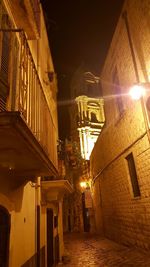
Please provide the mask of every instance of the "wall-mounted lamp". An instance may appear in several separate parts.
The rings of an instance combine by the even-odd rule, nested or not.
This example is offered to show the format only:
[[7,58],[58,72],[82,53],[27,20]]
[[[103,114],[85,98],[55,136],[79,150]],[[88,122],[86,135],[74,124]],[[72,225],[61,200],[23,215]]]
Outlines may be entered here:
[[140,81],[140,76],[138,71],[138,67],[136,59],[136,55],[134,49],[133,41],[130,28],[127,11],[125,10],[122,15],[125,25],[126,28],[129,45],[130,50],[133,63],[136,80],[136,85],[133,86],[130,91],[129,94],[132,98],[134,100],[138,100],[140,98],[143,115],[144,120],[147,134],[150,143],[150,134],[149,130],[150,126],[149,118],[150,118],[148,113],[149,111],[149,105],[150,101],[149,100],[149,96],[147,97],[145,97],[146,93],[145,87],[150,86],[150,83],[146,83],[148,82],[142,84]]
[[83,192],[87,190],[88,189],[90,189],[91,185],[91,181],[89,180],[81,180],[80,184],[79,182],[81,189],[82,193]]
[[137,84],[133,86],[130,88],[129,94],[133,100],[138,100],[145,95],[145,90],[144,86],[140,85],[141,84]]
[[80,181],[80,186],[82,189],[86,189],[87,187],[87,182],[83,181],[81,183]]
[[150,143],[150,130],[149,132],[150,126],[150,92],[149,94],[150,88],[150,83],[138,83],[136,84],[130,88],[129,94],[133,100],[140,100],[141,102],[142,111],[145,124],[147,135]]

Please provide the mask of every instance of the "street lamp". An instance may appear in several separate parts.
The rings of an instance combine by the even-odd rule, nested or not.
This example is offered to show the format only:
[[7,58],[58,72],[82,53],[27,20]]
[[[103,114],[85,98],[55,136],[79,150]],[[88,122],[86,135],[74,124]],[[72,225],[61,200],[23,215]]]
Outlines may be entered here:
[[91,180],[87,179],[80,181],[79,185],[80,185],[82,192],[87,191],[85,190],[90,189],[91,185]]
[[145,95],[145,89],[143,85],[140,84],[136,84],[130,88],[129,94],[133,100],[138,100]]
[[83,181],[81,183],[80,181],[80,186],[82,189],[86,189],[87,187],[87,182]]
[[[149,90],[150,84],[150,83],[138,83],[136,84],[130,88],[129,94],[133,100],[140,100],[141,102],[142,111],[145,125],[147,134],[149,141],[150,143],[150,140],[149,121],[147,109],[148,109],[149,112],[150,110],[150,103],[149,96],[146,102],[146,104],[145,105],[145,101],[144,97],[146,97],[146,93],[148,93],[147,91]],[[148,87],[148,90],[145,89]]]
[[144,97],[146,93],[145,87],[146,89],[147,85],[149,90],[150,83],[141,83],[140,80],[140,76],[138,70],[138,66],[136,60],[136,56],[135,54],[133,42],[131,33],[130,28],[127,11],[125,10],[122,15],[125,25],[126,28],[129,45],[130,50],[133,63],[136,80],[136,85],[133,86],[130,90],[129,94],[132,98],[132,99],[136,100],[140,99],[143,115],[144,120],[147,134],[150,143],[149,121],[148,118],[148,114],[146,109],[146,105],[150,112],[149,105],[149,99],[147,102],[145,106],[145,104]]

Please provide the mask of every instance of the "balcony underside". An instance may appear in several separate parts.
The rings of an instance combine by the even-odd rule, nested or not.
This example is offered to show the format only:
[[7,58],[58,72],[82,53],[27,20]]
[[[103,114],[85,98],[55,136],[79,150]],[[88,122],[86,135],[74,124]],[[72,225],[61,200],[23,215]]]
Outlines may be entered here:
[[25,122],[21,117],[19,112],[1,112],[0,115],[0,171],[1,175],[10,177],[14,177],[14,179],[22,181],[27,180],[34,180],[35,177],[43,175],[48,176],[57,176],[57,171],[44,150],[40,144],[30,130]]
[[54,181],[42,181],[42,187],[41,185],[42,191],[42,201],[43,205],[52,202],[58,202],[62,200],[65,193],[68,194],[73,192],[73,188],[69,181],[67,180],[58,180]]

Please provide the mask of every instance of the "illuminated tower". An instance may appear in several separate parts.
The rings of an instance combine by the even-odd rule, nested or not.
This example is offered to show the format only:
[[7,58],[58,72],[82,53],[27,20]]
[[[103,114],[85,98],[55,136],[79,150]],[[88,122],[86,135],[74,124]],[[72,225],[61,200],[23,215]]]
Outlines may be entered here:
[[89,160],[92,150],[101,131],[105,121],[104,110],[104,101],[101,95],[100,79],[96,76],[91,73],[86,71],[86,67],[82,64],[76,71],[73,76],[71,84],[71,98],[75,100],[73,105],[71,105],[70,110],[71,132],[72,139],[80,143],[81,155],[84,160]]
[[[69,107],[70,123],[70,142],[77,148],[78,154],[74,155],[76,158],[78,163],[72,170],[72,174],[74,186],[74,192],[72,196],[71,206],[71,210],[73,210],[72,227],[72,231],[89,231],[94,232],[95,228],[94,213],[92,205],[90,187],[91,183],[90,170],[90,166],[89,161],[91,152],[98,137],[101,131],[105,121],[104,112],[104,102],[101,96],[101,89],[99,81],[99,77],[94,76],[92,73],[87,71],[87,68],[83,62],[73,75],[70,86],[71,88],[70,94],[71,98],[71,103]],[[81,185],[85,185],[82,189]]]
[[104,114],[104,100],[101,98],[95,98],[82,95],[83,96],[79,96],[75,99],[78,106],[78,127],[80,142],[81,154],[83,159],[88,160],[89,160],[90,156],[90,155],[99,135],[104,124],[105,119]]

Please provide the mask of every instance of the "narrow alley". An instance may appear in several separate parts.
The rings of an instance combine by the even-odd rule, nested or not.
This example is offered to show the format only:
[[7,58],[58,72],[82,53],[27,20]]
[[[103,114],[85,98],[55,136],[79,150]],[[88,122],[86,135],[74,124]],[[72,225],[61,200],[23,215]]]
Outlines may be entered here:
[[150,267],[150,0],[82,0],[77,1],[35,0],[0,0],[0,267]]
[[65,252],[64,263],[60,266],[71,267],[128,267],[150,267],[150,257],[149,253],[133,247],[129,247],[118,244],[108,239],[87,233],[82,234],[76,233],[73,233],[64,235],[65,247]]

